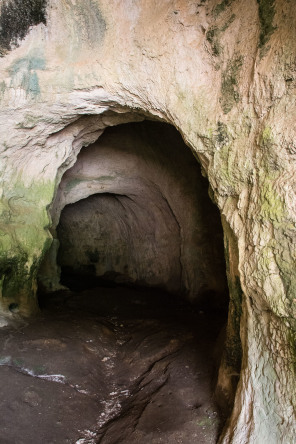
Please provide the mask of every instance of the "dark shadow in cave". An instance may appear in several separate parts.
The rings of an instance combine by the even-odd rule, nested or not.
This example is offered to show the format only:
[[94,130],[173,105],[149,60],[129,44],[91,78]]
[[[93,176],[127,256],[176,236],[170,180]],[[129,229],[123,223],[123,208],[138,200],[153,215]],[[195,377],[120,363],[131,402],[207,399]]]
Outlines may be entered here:
[[56,311],[79,329],[81,336],[85,327],[96,326],[97,335],[88,340],[97,344],[93,352],[98,356],[96,372],[100,374],[106,389],[91,387],[96,397],[105,404],[98,409],[96,425],[92,428],[96,441],[102,443],[172,442],[181,439],[186,442],[214,443],[224,423],[223,411],[219,413],[213,397],[215,375],[223,349],[223,339],[220,333],[227,320],[228,299],[223,244],[223,236],[219,212],[208,196],[208,181],[202,177],[198,163],[176,130],[169,125],[158,122],[145,121],[107,128],[97,143],[81,150],[75,165],[64,174],[60,187],[65,200],[56,234],[60,244],[57,261],[61,269],[61,283],[70,289],[49,295],[40,294],[39,301],[44,313],[52,314]]
[[75,165],[65,173],[60,185],[60,208],[61,214],[57,231],[60,246],[58,256],[58,263],[62,270],[62,280],[71,274],[75,277],[99,278],[105,282],[161,288],[172,293],[181,295],[194,302],[215,306],[222,309],[227,305],[228,297],[223,246],[223,235],[219,212],[208,196],[208,182],[201,174],[198,163],[174,127],[160,122],[145,121],[140,123],[133,123],[109,127],[95,144],[81,150]]

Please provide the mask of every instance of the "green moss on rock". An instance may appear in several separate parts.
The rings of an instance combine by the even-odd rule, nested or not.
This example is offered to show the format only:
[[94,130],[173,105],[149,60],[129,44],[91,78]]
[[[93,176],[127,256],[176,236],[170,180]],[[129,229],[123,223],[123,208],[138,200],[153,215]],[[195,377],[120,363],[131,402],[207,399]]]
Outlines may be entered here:
[[259,47],[262,48],[269,40],[276,27],[273,26],[273,21],[275,13],[274,0],[257,0],[259,8],[259,16],[261,31],[260,29],[259,42]]
[[217,27],[213,27],[209,29],[209,30],[206,34],[206,38],[209,43],[210,43],[212,50],[213,55],[216,56],[220,55],[222,49],[218,39],[219,35],[219,31]]
[[276,189],[276,184],[281,174],[281,171],[279,167],[277,156],[277,146],[273,135],[272,130],[269,126],[266,126],[261,133],[259,137],[259,144],[261,148],[265,153],[259,173],[259,180],[260,200],[261,206],[260,215],[263,220],[269,220],[274,222],[278,227],[278,224],[284,221],[286,217],[286,212],[284,202],[278,191]]
[[227,130],[227,125],[222,122],[218,121],[217,125],[217,129],[215,133],[215,137],[214,137],[216,144],[220,147],[222,147],[228,144],[229,142],[229,136]]
[[233,21],[234,21],[235,17],[235,14],[232,14],[231,16],[226,22],[221,29],[222,32],[225,32]]
[[213,13],[214,17],[216,17],[221,14],[221,13],[225,11],[226,8],[230,6],[233,1],[234,0],[222,0],[222,2],[215,6],[214,10],[213,8]]
[[40,94],[40,90],[38,76],[37,71],[45,69],[45,59],[39,51],[33,51],[25,57],[17,60],[10,66],[9,73],[11,77],[11,86],[15,88],[21,88],[26,91],[26,94],[34,98]]
[[220,40],[221,33],[225,32],[226,30],[234,20],[236,15],[232,14],[231,16],[221,28],[219,28],[216,26],[210,27],[206,34],[206,38],[209,43],[210,43],[213,55],[217,57],[218,56],[222,53],[223,48],[219,40]]
[[5,81],[1,81],[3,82],[0,82],[0,99],[2,99],[5,93],[6,88],[6,84]]
[[3,311],[8,310],[12,303],[17,305],[21,314],[33,313],[37,306],[35,297],[37,272],[40,262],[51,243],[51,237],[47,229],[50,223],[46,207],[52,201],[54,190],[54,184],[50,182],[33,183],[29,186],[25,185],[19,178],[11,187],[7,188],[1,202],[1,222],[0,229],[1,233],[0,240],[0,306]]
[[239,98],[240,98],[238,90],[238,78],[240,70],[242,66],[243,60],[242,56],[238,56],[228,61],[226,68],[222,74],[221,91],[220,103],[224,113],[226,114],[231,111],[234,105],[239,102]]
[[261,217],[265,220],[273,221],[279,223],[284,219],[285,215],[285,210],[284,203],[280,196],[274,187],[274,182],[273,178],[266,177],[262,180],[260,188],[261,212]]

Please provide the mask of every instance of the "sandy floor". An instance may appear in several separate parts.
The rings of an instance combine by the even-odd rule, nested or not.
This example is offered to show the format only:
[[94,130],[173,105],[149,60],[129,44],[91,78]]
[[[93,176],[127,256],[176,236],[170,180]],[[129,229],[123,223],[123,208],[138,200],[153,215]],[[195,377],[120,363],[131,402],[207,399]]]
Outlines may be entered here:
[[212,352],[217,335],[221,326],[221,319],[218,315],[196,312],[188,305],[167,294],[154,290],[139,290],[123,288],[97,288],[79,292],[63,291],[42,299],[42,311],[39,317],[15,328],[7,327],[0,329],[0,414],[0,444],[98,443],[107,444],[124,443],[129,444],[184,443],[215,444],[222,421],[212,398],[213,374]]

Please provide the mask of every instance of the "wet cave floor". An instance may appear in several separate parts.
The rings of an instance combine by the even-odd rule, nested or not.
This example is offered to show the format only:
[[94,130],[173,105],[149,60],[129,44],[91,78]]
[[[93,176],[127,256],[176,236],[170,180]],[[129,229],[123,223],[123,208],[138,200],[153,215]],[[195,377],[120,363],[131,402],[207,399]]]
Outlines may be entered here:
[[219,313],[206,313],[192,307],[180,299],[157,290],[141,290],[118,287],[110,288],[92,288],[81,292],[61,291],[41,299],[42,310],[40,315],[26,324],[16,327],[5,327],[0,330],[0,414],[0,440],[2,444],[100,443],[105,444],[126,443],[130,444],[184,443],[214,444],[224,422],[213,400],[214,351],[216,340],[224,320]]

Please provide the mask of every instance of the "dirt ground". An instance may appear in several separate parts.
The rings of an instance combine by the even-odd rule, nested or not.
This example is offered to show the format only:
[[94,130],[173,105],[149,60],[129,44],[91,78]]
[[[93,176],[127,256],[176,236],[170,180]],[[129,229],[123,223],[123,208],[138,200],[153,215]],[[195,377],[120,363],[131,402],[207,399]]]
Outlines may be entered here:
[[0,329],[0,444],[78,444],[93,443],[112,444],[121,443],[132,444],[185,443],[214,444],[223,423],[213,399],[213,348],[222,323],[221,315],[195,310],[182,300],[156,290],[141,290],[118,288],[95,288],[78,292],[62,291],[40,299],[42,310],[38,317],[20,325]]

